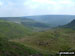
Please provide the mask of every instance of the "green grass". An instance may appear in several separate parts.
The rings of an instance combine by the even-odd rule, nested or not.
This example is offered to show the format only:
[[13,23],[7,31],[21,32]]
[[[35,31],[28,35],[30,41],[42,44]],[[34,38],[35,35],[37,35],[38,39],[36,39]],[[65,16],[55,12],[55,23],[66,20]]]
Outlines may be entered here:
[[0,20],[0,56],[32,56],[30,55],[35,56],[42,55],[40,56],[44,55],[39,52],[38,53],[38,49],[37,51],[34,49],[27,46],[25,46],[21,43],[13,42],[9,41],[13,39],[18,39],[28,37],[26,36],[31,36],[32,32],[31,29],[28,28],[20,24],[15,23],[2,20]]
[[32,56],[36,55],[34,56],[39,55],[43,55],[41,53],[35,50],[25,46],[19,43],[11,42],[5,39],[1,38],[0,39],[0,56],[29,56],[34,55]]
[[41,52],[45,54],[55,54],[59,52],[60,51],[68,51],[75,50],[75,39],[74,41],[75,37],[75,30],[70,29],[66,28],[59,28],[55,29],[52,29],[44,32],[40,32],[36,34],[33,36],[21,39],[14,40],[14,41],[22,43],[25,45],[26,45],[32,48]]
[[65,27],[59,28],[48,30],[41,32],[32,32],[32,31],[31,29],[20,24],[15,23],[2,20],[0,20],[0,55],[3,56],[31,56],[29,55],[38,56],[45,56],[54,55],[54,56],[60,51],[74,51],[75,49],[75,30],[74,30],[71,28],[63,28]]
[[10,38],[14,39],[15,38],[20,38],[31,34],[31,30],[28,28],[23,26],[23,25],[11,22],[7,22],[7,21],[0,20],[0,37],[4,37],[9,39]]

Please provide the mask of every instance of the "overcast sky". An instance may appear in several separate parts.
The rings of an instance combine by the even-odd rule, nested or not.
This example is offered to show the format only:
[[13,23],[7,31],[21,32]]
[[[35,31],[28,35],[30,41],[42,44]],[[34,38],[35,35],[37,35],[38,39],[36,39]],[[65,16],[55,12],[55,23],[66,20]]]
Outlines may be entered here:
[[75,0],[0,0],[0,17],[4,17],[8,16],[6,17],[11,16],[9,17],[14,16],[25,16],[38,15],[45,15],[58,14],[62,14],[71,15],[75,15]]

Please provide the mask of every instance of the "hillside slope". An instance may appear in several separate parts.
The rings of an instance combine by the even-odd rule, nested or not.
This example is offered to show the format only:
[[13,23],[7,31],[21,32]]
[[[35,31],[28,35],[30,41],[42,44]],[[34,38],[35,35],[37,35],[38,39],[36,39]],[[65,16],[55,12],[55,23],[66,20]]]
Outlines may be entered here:
[[51,25],[43,23],[34,21],[35,22],[21,22],[21,24],[22,24],[26,27],[28,27],[35,31],[37,30],[38,31],[46,30],[51,28],[53,28],[49,26]]
[[75,20],[72,20],[71,22],[63,26],[63,27],[75,29]]
[[36,50],[38,50],[43,53],[50,55],[51,54],[55,56],[55,54],[56,54],[60,51],[75,51],[75,29],[74,31],[75,28],[71,28],[74,27],[75,27],[75,20],[73,20],[73,21],[65,25],[66,26],[70,26],[68,27],[60,27],[53,29],[41,32],[38,32],[31,36],[26,38],[16,39],[18,40],[14,40],[12,41],[23,43],[23,44],[32,48]]
[[35,49],[28,47],[24,46],[22,43],[12,42],[11,40],[15,39],[19,39],[24,38],[31,35],[32,32],[31,29],[28,28],[23,26],[23,25],[11,22],[2,20],[0,20],[0,56],[40,56],[44,55],[42,54],[37,50],[37,52]]
[[0,37],[0,56],[42,56],[42,54],[41,54],[37,51],[28,47],[25,46],[19,43],[11,42],[7,40]]
[[5,20],[10,22],[19,23],[17,24],[22,24],[26,27],[32,28],[32,30],[41,30],[44,29],[42,30],[47,29],[51,28],[49,24],[39,22],[32,19],[27,18],[23,17],[1,17],[0,19]]
[[15,38],[20,38],[25,36],[30,35],[31,31],[29,28],[27,28],[20,24],[15,23],[2,20],[0,20],[0,37],[4,37],[9,39],[12,38],[12,39]]
[[48,54],[53,54],[53,55],[58,53],[60,51],[71,51],[75,50],[75,30],[74,30],[67,28],[60,28],[56,29],[53,29],[43,32],[36,33],[35,35],[30,37],[31,38],[25,38],[14,40],[13,41],[19,42],[24,44],[25,45],[29,46],[35,49],[36,50],[38,50],[43,53]]

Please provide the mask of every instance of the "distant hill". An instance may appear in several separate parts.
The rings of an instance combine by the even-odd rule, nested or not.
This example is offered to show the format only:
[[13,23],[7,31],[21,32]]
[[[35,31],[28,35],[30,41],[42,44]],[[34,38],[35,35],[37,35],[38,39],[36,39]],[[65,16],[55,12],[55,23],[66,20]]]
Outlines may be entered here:
[[19,23],[24,22],[28,22],[31,21],[29,22],[33,21],[34,21],[34,20],[23,17],[0,17],[0,19],[13,22]]
[[31,22],[21,22],[21,24],[22,24],[26,27],[28,27],[35,31],[39,31],[46,30],[51,28],[49,24],[38,22],[35,21]]
[[49,26],[56,27],[54,26],[64,25],[71,21],[71,20],[75,19],[75,15],[40,15],[38,16],[27,16],[26,18],[32,19],[38,21],[39,22],[41,22],[46,23],[51,25]]
[[19,23],[17,24],[22,24],[26,27],[32,28],[33,30],[37,30],[35,29],[39,30],[42,29],[40,30],[44,29],[43,30],[51,28],[49,24],[39,22],[32,19],[30,19],[23,17],[1,17],[0,19],[5,20],[10,22]]
[[[32,24],[33,21],[35,23],[37,27],[34,28],[37,28],[38,27],[37,23],[43,25],[41,27],[44,28],[45,27],[42,27],[43,26],[46,25],[44,26],[49,25],[52,29],[52,27],[61,26],[59,25],[64,25],[70,22],[74,19],[75,19],[75,15],[41,15],[37,16],[32,16],[18,17],[0,17],[0,19],[1,19],[14,22],[19,23],[23,23],[25,25],[26,24],[31,27],[31,26],[27,24],[30,23]],[[34,25],[34,24],[33,23],[33,25]]]

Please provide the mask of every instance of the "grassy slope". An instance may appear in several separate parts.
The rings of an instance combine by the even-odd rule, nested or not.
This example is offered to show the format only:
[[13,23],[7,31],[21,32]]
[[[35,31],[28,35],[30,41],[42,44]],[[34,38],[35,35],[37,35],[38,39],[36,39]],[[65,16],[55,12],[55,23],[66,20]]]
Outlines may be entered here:
[[15,40],[13,40],[18,42],[22,43],[20,42],[25,43],[23,44],[31,47],[35,49],[40,51],[41,52],[46,54],[50,54],[51,52],[51,54],[58,53],[60,51],[64,51],[75,50],[75,30],[70,29],[66,28],[58,28],[60,29],[56,29],[50,30],[45,32],[35,33],[33,37],[32,35],[31,38],[26,38]]
[[46,29],[51,28],[50,25],[44,23],[38,22],[34,20],[23,17],[4,17],[0,18],[0,19],[8,21],[17,23],[22,24],[26,27],[28,27],[35,31],[37,30],[37,31],[41,30],[45,30]]
[[10,22],[4,21],[5,20],[0,20],[0,56],[32,56],[30,55],[35,56],[39,56],[37,55],[42,56],[42,54],[39,54],[41,53],[31,48],[25,46],[19,43],[9,41],[8,39],[16,39],[17,37],[17,39],[26,37],[27,36],[32,34],[30,33],[32,33],[30,29],[25,27],[22,25]]
[[22,24],[26,26],[31,27],[43,28],[47,28],[51,27],[47,24],[39,22],[33,21],[31,22],[22,22]]
[[75,30],[75,20],[72,21],[66,25],[65,25],[62,27],[71,28]]
[[29,35],[30,35],[31,30],[28,28],[27,28],[20,24],[9,22],[1,20],[0,21],[0,37],[12,38],[16,38],[23,37]]
[[[33,35],[29,34],[33,32],[30,32],[30,30],[26,28],[22,25],[14,23],[8,22],[1,20],[0,21],[0,37],[3,38],[4,37],[9,39],[13,38],[17,38],[17,39],[12,41],[17,42],[18,42],[25,45],[26,46],[27,46],[26,48],[24,46],[24,48],[27,50],[28,49],[26,49],[28,47],[30,48],[33,49],[40,51],[41,53],[48,54],[55,54],[60,51],[63,51],[68,50],[66,51],[71,50],[73,50],[71,49],[75,50],[75,40],[74,42],[75,36],[75,30],[70,29],[66,28],[62,28],[47,30],[49,31],[34,33]],[[18,46],[16,47],[21,47],[22,48],[22,46],[19,44],[15,44],[17,43],[10,42],[3,40],[4,41],[0,40],[1,41],[0,44],[3,46],[0,47],[1,49],[0,48],[1,52],[0,50],[1,55],[4,55],[3,51],[5,51],[5,56],[6,54],[10,56],[9,53],[13,53],[15,54],[12,55],[15,56],[13,55],[18,56],[18,55],[21,56],[28,55],[30,51],[31,52],[33,52],[29,50],[29,51],[25,51],[28,52],[28,54],[26,53],[25,55],[23,49],[21,49],[21,50],[22,51],[17,53],[18,50],[19,52],[20,49],[16,48],[18,49],[14,49],[13,46],[16,45]],[[14,53],[15,51],[17,54]],[[36,52],[35,50],[34,52]],[[28,36],[29,35],[31,36]],[[22,37],[24,38],[21,38]],[[21,54],[23,55],[20,55]]]
[[39,56],[37,55],[42,56],[42,54],[41,54],[37,51],[28,47],[25,46],[19,43],[11,42],[7,41],[6,39],[0,38],[0,56],[32,56],[30,55],[35,56]]

